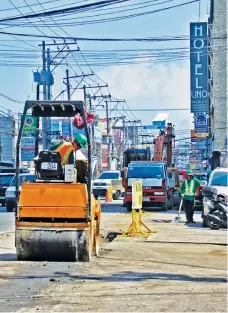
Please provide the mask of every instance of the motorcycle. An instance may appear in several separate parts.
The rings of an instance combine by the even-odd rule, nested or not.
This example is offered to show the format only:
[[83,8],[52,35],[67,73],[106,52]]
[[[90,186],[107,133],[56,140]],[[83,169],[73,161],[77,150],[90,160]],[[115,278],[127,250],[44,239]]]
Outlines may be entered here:
[[205,187],[203,190],[203,195],[210,200],[211,204],[209,211],[205,216],[206,218],[206,222],[208,227],[213,230],[217,230],[222,227],[227,228],[228,209],[225,195],[217,195],[217,191],[215,188],[211,187]]

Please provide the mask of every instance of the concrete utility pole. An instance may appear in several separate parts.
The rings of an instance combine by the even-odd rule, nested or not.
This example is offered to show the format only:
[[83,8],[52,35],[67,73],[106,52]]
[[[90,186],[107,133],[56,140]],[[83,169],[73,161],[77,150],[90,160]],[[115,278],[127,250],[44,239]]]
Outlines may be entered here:
[[[67,94],[67,100],[69,101],[71,100],[70,91],[69,73],[69,71],[70,70],[66,69],[66,78]],[[72,121],[70,116],[68,120],[69,126],[69,137],[72,141],[73,137],[73,134]]]
[[111,150],[110,139],[110,135],[109,118],[108,102],[107,100],[105,101],[106,105],[106,121],[107,137],[108,144],[107,159],[107,169],[110,170],[111,168]]
[[[43,146],[43,150],[46,150],[48,147],[48,119],[47,117],[43,117],[42,120],[42,134]],[[42,59],[43,65],[42,69],[44,76],[46,73],[46,60],[45,45],[45,41],[43,41],[42,44]],[[43,100],[47,100],[47,91],[46,76],[45,79],[43,81]]]
[[[39,117],[37,117],[36,129],[36,133],[35,148],[35,156],[37,156],[39,152]],[[40,100],[40,87],[39,83],[37,83],[36,94],[36,100]]]
[[[138,138],[136,138],[136,124],[141,122],[141,120],[131,120],[124,122],[128,124],[127,125],[130,123],[133,123],[132,132],[132,143],[133,145],[137,143],[138,145]],[[127,143],[128,141],[128,125],[127,127]]]

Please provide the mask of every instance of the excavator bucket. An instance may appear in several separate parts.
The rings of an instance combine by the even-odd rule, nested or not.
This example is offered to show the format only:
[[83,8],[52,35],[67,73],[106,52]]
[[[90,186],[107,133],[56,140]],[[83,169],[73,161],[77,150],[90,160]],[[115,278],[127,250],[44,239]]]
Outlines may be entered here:
[[91,204],[91,217],[90,221],[86,221],[88,206],[88,202],[87,189],[85,184],[45,183],[23,183],[18,209],[18,215],[16,221],[16,250],[18,260],[49,261],[89,261],[95,249],[98,252],[100,225],[100,205],[93,198]]

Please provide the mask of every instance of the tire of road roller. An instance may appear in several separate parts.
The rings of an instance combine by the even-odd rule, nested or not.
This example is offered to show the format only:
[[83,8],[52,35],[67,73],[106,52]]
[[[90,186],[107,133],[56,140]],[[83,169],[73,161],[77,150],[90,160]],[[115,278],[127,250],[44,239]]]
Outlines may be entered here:
[[16,229],[16,249],[17,259],[23,261],[47,261],[82,262],[86,262],[90,261],[91,257],[91,249],[90,244],[91,238],[91,234],[90,230],[63,231],[57,230],[48,230],[20,229]]

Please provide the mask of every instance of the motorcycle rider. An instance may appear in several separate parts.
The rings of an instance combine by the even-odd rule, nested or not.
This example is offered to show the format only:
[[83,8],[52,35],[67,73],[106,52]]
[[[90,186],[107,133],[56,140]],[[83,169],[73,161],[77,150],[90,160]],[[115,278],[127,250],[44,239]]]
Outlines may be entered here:
[[184,207],[186,216],[186,223],[184,224],[195,223],[194,219],[193,221],[194,209],[194,204],[196,191],[196,187],[200,185],[200,181],[194,177],[194,176],[191,170],[188,170],[187,173],[187,178],[184,180],[183,181],[180,188],[180,193],[183,198]]

